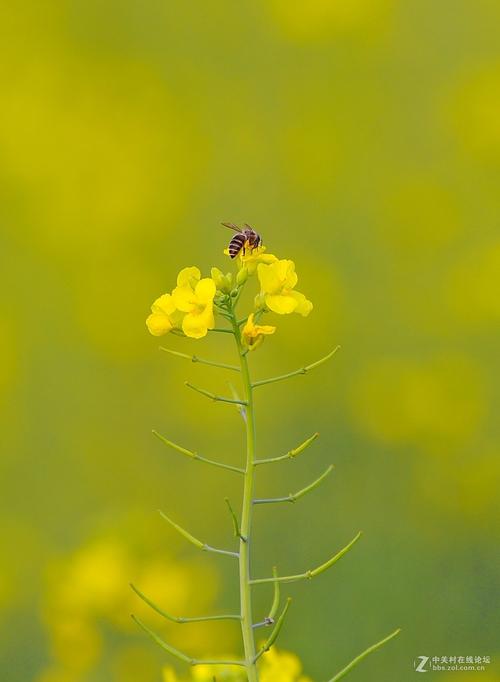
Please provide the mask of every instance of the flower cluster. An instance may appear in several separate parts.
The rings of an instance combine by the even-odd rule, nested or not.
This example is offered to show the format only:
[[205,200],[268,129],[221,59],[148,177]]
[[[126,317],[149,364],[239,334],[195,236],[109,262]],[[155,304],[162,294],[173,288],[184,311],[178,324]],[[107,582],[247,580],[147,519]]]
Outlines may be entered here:
[[[216,313],[227,319],[228,309],[234,310],[246,283],[252,276],[256,275],[260,288],[254,300],[254,310],[243,319],[244,326],[241,332],[242,342],[248,350],[254,350],[260,346],[266,336],[274,334],[276,327],[268,324],[260,324],[260,319],[267,311],[282,315],[294,312],[306,317],[314,306],[301,292],[294,290],[298,280],[293,260],[279,259],[261,246],[252,249],[247,243],[236,258],[237,272],[224,274],[220,269],[213,266],[210,277],[202,278],[200,270],[194,266],[183,268],[177,278],[177,286],[169,293],[164,294],[155,300],[146,323],[151,334],[159,336],[172,332],[196,339],[204,337],[215,325],[214,317]],[[224,253],[229,256],[227,248]]]

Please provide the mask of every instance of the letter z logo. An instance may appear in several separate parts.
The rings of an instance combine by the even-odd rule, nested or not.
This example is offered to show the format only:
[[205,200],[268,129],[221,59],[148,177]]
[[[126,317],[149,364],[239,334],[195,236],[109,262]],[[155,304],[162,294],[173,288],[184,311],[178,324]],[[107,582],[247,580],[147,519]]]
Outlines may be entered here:
[[[425,668],[426,665],[429,660],[429,656],[418,656],[416,661],[414,663],[416,672],[428,672]],[[421,661],[417,664],[417,663],[418,661]]]

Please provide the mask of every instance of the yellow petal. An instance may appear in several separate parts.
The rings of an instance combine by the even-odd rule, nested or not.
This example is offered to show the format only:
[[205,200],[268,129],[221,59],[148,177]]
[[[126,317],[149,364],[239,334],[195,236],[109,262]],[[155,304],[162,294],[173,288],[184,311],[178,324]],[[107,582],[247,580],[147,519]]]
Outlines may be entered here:
[[172,293],[172,298],[175,305],[177,309],[186,312],[190,312],[196,304],[196,300],[195,295],[193,290],[188,284],[176,287]]
[[304,294],[299,292],[293,291],[289,294],[297,301],[297,306],[294,312],[298,313],[305,317],[309,315],[309,314],[313,308],[312,302],[307,299]]
[[161,312],[157,312],[150,314],[146,321],[146,324],[150,333],[155,336],[159,336],[163,335],[167,333],[171,330],[173,326],[170,321],[167,315]]
[[298,279],[297,275],[295,271],[295,263],[290,260],[284,262],[288,263],[287,264],[286,273],[284,284],[288,289],[292,289],[296,286]]
[[248,317],[244,327],[242,333],[248,335],[252,334],[254,329],[255,329],[254,320],[254,313],[251,313]]
[[273,294],[278,293],[281,289],[281,281],[279,277],[278,269],[279,261],[271,264],[259,264],[257,268],[257,272],[262,292],[269,294]]
[[294,297],[288,294],[289,295],[267,295],[265,299],[267,307],[274,312],[280,314],[288,314],[294,312],[297,306],[297,302]]
[[177,277],[177,285],[180,287],[187,285],[194,289],[196,283],[200,280],[201,276],[200,270],[195,266],[191,266],[185,268],[180,271]]
[[172,314],[176,309],[175,303],[170,294],[164,294],[155,300],[151,307],[152,313],[158,312],[162,312],[168,315]]
[[216,291],[216,286],[214,281],[210,278],[205,278],[200,280],[196,286],[195,290],[195,294],[199,302],[205,304],[213,301]]
[[184,318],[182,322],[182,328],[186,336],[197,339],[204,337],[207,333],[207,331],[215,326],[215,322],[213,314],[213,309],[211,305],[207,305],[201,312],[188,313]]
[[255,328],[257,334],[260,335],[270,335],[275,333],[276,329],[276,327],[271,325],[256,325]]
[[270,264],[274,262],[278,261],[278,259],[275,255],[271,254],[267,254],[261,253],[263,254],[259,254],[258,259],[259,262],[266,264]]
[[207,333],[208,329],[206,325],[204,325],[200,318],[200,315],[188,313],[184,318],[182,324],[182,328],[186,336],[197,339],[204,337]]

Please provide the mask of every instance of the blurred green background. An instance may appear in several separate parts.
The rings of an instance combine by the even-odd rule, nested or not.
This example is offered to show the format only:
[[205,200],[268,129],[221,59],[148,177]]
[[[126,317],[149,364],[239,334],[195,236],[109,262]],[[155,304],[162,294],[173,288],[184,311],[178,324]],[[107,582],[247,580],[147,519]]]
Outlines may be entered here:
[[[156,517],[159,506],[207,541],[227,547],[232,532],[222,498],[239,499],[238,481],[229,473],[210,470],[166,450],[150,434],[152,428],[208,456],[241,462],[243,436],[239,418],[229,406],[211,404],[183,388],[185,378],[215,391],[227,391],[225,373],[163,355],[143,324],[153,298],[172,288],[177,271],[187,265],[227,267],[222,251],[229,236],[219,221],[248,222],[261,232],[270,252],[296,261],[300,288],[316,305],[309,318],[278,319],[279,330],[251,359],[255,376],[286,372],[318,358],[339,342],[342,352],[315,374],[260,389],[258,396],[259,447],[263,457],[281,454],[318,429],[322,438],[300,460],[259,470],[258,491],[264,495],[285,494],[306,484],[333,461],[334,477],[298,505],[256,509],[254,574],[266,575],[274,563],[293,573],[322,562],[362,529],[365,536],[348,557],[316,581],[288,586],[295,601],[279,644],[299,656],[307,674],[316,682],[327,679],[362,649],[400,625],[404,634],[352,673],[352,682],[403,682],[414,679],[413,662],[417,655],[491,655],[489,673],[428,673],[441,681],[500,680],[498,630],[498,493],[500,480],[498,406],[500,290],[499,192],[500,144],[500,7],[497,0],[334,0],[230,2],[36,1],[0,4],[0,111],[1,275],[2,531],[0,581],[0,678],[6,682],[159,682],[167,657],[139,633],[128,618],[132,610],[148,618],[127,587],[132,579],[171,612],[188,615],[236,605],[234,564],[196,553]],[[238,652],[238,630],[234,625],[165,626],[148,616],[169,641],[197,655]],[[199,342],[168,338],[171,348],[235,362],[229,339],[212,336]],[[268,609],[269,590],[255,589],[256,614]]]

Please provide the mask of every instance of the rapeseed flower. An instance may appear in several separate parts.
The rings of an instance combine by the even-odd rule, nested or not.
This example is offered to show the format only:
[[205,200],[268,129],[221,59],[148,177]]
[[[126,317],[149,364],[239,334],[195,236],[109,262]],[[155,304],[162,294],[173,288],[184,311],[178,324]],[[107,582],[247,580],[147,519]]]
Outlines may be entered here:
[[182,269],[177,278],[177,286],[172,293],[172,298],[177,309],[186,313],[182,320],[182,330],[186,336],[197,339],[205,336],[209,330],[215,326],[213,310],[213,301],[216,291],[216,286],[212,278],[201,278],[200,270],[195,266]]
[[295,312],[307,317],[314,305],[301,293],[294,290],[298,280],[295,270],[295,263],[291,260],[284,259],[267,264],[260,263],[257,268],[257,272],[261,288],[260,294],[257,298],[257,306],[263,305],[270,310],[279,314],[287,314]]
[[165,294],[155,300],[151,308],[152,312],[146,321],[150,333],[156,336],[161,336],[175,329],[181,329],[186,336],[197,339],[206,336],[208,329],[215,327],[213,308],[213,303],[216,292],[216,285],[212,278],[201,278],[200,270],[195,266],[185,268],[178,273],[177,284],[171,294]]
[[248,318],[246,323],[242,331],[243,340],[246,346],[251,350],[255,350],[264,340],[264,335],[271,335],[275,333],[276,327],[269,325],[259,325],[254,323],[254,313],[251,313]]

